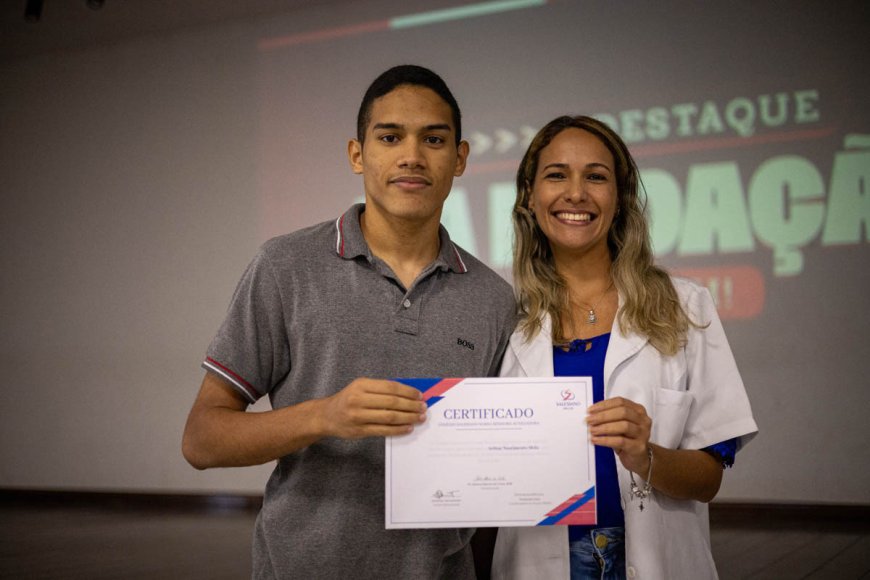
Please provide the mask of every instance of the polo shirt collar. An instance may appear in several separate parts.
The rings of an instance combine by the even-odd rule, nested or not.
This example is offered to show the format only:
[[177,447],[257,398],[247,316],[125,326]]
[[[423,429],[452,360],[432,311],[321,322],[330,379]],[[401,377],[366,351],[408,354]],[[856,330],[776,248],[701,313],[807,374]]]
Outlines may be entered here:
[[[338,255],[345,259],[354,259],[360,256],[370,259],[371,253],[360,228],[360,216],[365,208],[364,202],[352,206],[341,216],[335,222],[336,227],[335,250]],[[440,250],[433,266],[458,273],[467,273],[467,267],[461,257],[457,248],[451,241],[448,233],[443,225],[439,225]]]

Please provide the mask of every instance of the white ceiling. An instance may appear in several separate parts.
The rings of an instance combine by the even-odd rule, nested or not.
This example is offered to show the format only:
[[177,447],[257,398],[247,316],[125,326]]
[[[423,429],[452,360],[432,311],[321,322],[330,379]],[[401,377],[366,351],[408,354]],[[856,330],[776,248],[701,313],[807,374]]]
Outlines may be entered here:
[[26,0],[0,0],[0,62],[57,51],[79,49],[97,45],[114,43],[138,37],[165,33],[187,28],[194,28],[224,22],[258,18],[324,2],[316,0],[105,0],[101,9],[90,9],[86,0],[43,0],[42,16],[38,22],[25,21]]

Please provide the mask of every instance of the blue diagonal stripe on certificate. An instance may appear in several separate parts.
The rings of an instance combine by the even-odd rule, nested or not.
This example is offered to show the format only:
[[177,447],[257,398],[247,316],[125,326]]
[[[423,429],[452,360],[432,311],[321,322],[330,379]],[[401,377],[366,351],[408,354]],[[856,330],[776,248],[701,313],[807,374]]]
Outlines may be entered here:
[[[429,389],[438,384],[442,380],[439,378],[396,378],[395,381],[415,388],[425,394]],[[425,399],[428,409],[444,397],[435,396],[426,398]]]
[[595,487],[593,486],[586,491],[581,497],[567,505],[566,507],[557,513],[547,517],[537,524],[538,526],[549,525],[554,525],[569,514],[575,511],[595,497]]
[[455,386],[463,382],[464,379],[458,378],[397,378],[396,381],[415,388],[419,390],[423,395],[423,399],[427,404],[427,408],[432,406],[444,398],[446,392]]
[[430,388],[438,383],[441,379],[439,378],[396,378],[395,381],[415,388],[422,392],[426,391]]
[[426,400],[427,408],[429,408],[444,398],[445,397],[432,397]]

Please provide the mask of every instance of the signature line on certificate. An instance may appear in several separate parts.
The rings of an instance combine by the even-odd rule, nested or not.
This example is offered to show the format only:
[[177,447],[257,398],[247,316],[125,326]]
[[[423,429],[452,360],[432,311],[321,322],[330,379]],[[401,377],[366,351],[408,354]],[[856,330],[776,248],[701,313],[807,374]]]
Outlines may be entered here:
[[477,431],[481,430],[486,431],[492,431],[513,430],[522,430],[522,428],[518,427],[493,428],[475,428],[467,427],[463,428],[456,428],[457,431],[463,430]]

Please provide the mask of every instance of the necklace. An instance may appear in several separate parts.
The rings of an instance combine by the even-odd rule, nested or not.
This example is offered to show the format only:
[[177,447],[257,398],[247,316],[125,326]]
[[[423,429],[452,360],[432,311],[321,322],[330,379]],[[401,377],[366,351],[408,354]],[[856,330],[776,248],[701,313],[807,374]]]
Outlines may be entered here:
[[613,286],[613,282],[612,279],[609,285],[602,294],[597,301],[593,305],[589,307],[586,318],[586,323],[592,325],[596,324],[598,320],[595,310]]

